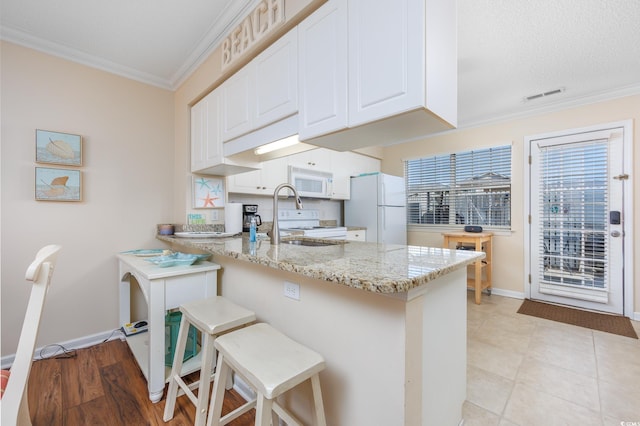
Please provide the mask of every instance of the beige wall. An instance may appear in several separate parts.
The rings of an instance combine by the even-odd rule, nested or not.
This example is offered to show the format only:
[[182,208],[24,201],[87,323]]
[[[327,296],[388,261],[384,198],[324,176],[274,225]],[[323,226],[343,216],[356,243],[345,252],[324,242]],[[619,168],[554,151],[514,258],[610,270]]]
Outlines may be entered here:
[[[1,47],[1,248],[1,293],[2,355],[14,354],[30,288],[24,279],[25,271],[38,249],[47,244],[56,243],[63,246],[45,307],[38,346],[91,336],[118,328],[118,278],[115,253],[122,250],[162,246],[155,239],[155,224],[171,220],[174,188],[173,171],[173,93],[4,42]],[[34,202],[35,128],[79,134],[83,136],[83,202]]]
[[[287,23],[248,52],[246,57],[223,73],[221,69],[220,50],[216,51],[173,93],[5,42],[1,44],[2,129],[1,198],[1,283],[2,357],[14,353],[28,297],[28,286],[24,285],[24,272],[40,246],[52,243],[62,244],[63,248],[45,309],[38,346],[78,339],[91,342],[91,337],[118,327],[118,285],[116,252],[136,248],[163,247],[155,238],[155,225],[163,222],[184,223],[190,206],[189,108],[259,51],[300,21],[327,0],[286,0]],[[84,136],[83,201],[79,203],[34,202],[35,128],[80,134]]]
[[[634,119],[634,164],[637,172],[640,161],[640,151],[637,147],[640,142],[640,95],[637,95],[541,115],[463,130],[456,131],[422,140],[388,147],[384,149],[383,171],[390,174],[403,175],[403,160],[442,153],[499,145],[512,143],[512,232],[498,235],[494,239],[494,286],[502,290],[521,294],[525,292],[523,277],[525,255],[529,253],[528,247],[524,247],[524,195],[527,191],[524,187],[524,158],[525,154],[524,137],[556,131],[591,126],[598,124]],[[630,171],[634,190],[633,241],[640,241],[640,176]],[[443,239],[439,232],[410,231],[408,238],[409,244],[426,245],[440,245]],[[634,290],[635,312],[640,316],[640,267],[640,246],[635,243],[633,262],[635,266]]]

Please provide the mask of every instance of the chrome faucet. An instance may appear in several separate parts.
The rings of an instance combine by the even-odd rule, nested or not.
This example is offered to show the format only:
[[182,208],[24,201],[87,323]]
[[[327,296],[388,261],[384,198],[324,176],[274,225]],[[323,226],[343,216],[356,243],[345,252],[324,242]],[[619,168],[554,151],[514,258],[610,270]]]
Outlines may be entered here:
[[281,189],[286,187],[292,190],[294,194],[296,205],[296,209],[302,209],[302,203],[300,198],[297,192],[295,187],[288,183],[284,183],[279,185],[275,189],[273,199],[273,223],[271,233],[271,245],[279,245],[280,241],[279,227],[278,222],[278,194]]

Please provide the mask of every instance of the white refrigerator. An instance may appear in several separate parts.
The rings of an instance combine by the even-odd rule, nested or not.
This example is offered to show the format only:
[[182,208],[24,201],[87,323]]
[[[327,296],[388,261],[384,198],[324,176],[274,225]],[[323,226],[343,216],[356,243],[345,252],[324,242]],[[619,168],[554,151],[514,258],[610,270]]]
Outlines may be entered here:
[[406,245],[407,236],[406,223],[406,199],[404,178],[379,173],[351,177],[351,197],[344,204],[345,226],[357,226],[366,227],[366,241],[387,244],[399,244]]

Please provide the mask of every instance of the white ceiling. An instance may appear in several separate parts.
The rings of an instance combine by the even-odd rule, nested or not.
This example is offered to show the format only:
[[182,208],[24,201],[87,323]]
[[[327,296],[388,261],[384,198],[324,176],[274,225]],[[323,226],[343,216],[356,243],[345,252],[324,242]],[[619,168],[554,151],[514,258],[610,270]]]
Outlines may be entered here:
[[[459,126],[463,127],[640,92],[640,0],[458,0]],[[0,9],[1,38],[6,40],[164,88],[175,89],[208,55],[245,14],[257,4],[258,0],[192,0],[185,2],[170,0],[111,0],[107,2],[92,0],[1,0]],[[563,88],[563,93],[525,102],[524,97]]]

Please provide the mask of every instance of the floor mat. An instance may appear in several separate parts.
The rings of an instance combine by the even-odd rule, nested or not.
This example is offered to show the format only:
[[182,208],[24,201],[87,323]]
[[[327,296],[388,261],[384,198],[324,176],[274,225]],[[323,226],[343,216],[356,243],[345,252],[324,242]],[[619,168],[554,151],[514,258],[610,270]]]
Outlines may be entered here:
[[517,313],[533,316],[601,331],[637,339],[639,339],[633,327],[629,318],[620,316],[598,313],[545,303],[525,299]]

